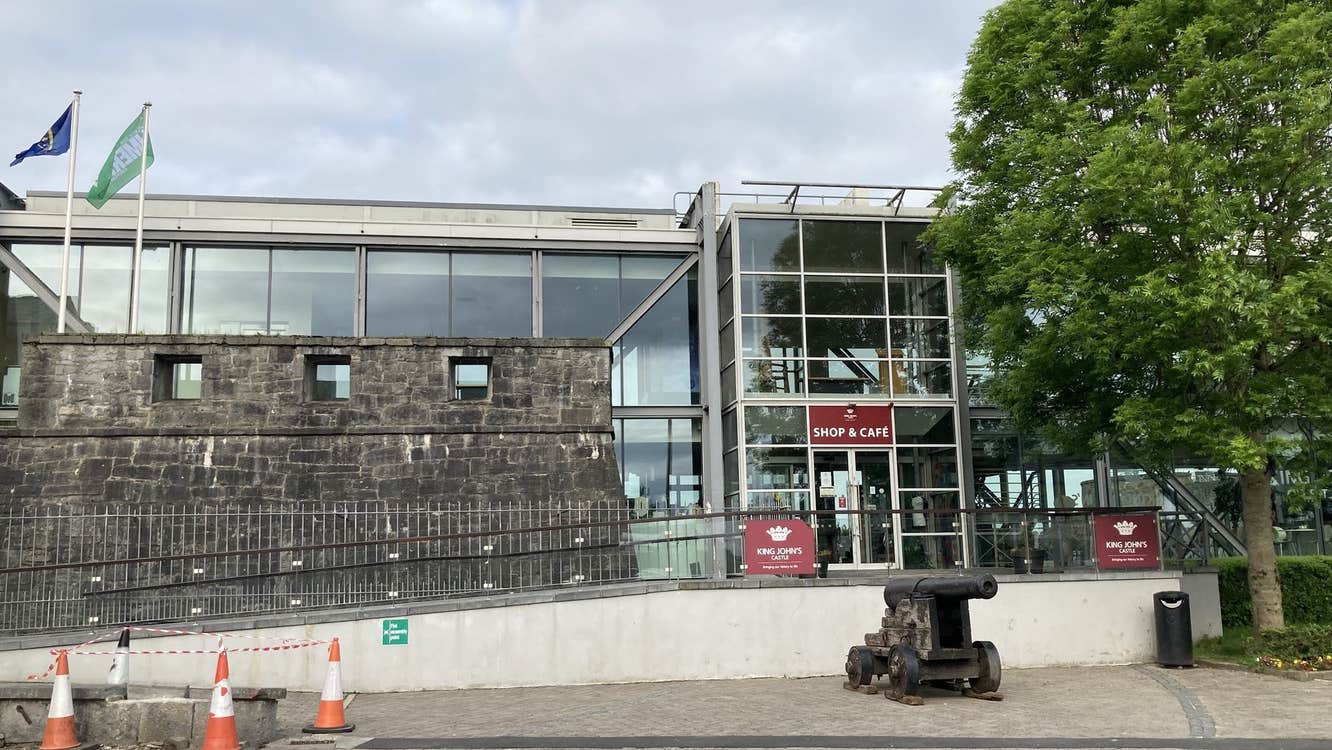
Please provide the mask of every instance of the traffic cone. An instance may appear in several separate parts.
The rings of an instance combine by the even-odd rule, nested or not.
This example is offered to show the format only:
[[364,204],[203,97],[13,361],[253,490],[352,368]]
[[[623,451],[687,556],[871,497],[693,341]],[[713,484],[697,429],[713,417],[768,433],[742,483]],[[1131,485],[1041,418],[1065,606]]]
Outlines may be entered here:
[[229,669],[225,649],[220,650],[215,675],[215,681],[202,748],[202,750],[240,750],[232,696],[229,684]]
[[330,648],[327,673],[316,718],[313,724],[305,727],[303,733],[342,733],[354,731],[355,725],[347,723],[344,711],[344,697],[340,682],[341,667],[340,662],[340,648],[338,638],[333,638]]
[[69,672],[67,651],[60,650],[56,660],[56,670],[43,738],[39,750],[69,750],[80,745],[76,732]]
[[130,629],[124,628],[121,632],[115,655],[106,680],[107,685],[127,685],[128,669],[129,641]]

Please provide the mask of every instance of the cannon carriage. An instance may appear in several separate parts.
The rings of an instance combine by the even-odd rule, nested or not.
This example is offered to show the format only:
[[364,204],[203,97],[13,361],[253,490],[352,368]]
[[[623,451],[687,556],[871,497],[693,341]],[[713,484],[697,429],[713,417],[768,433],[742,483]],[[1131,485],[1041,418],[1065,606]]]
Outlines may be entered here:
[[[869,693],[878,692],[881,687],[887,698],[912,705],[920,705],[919,688],[922,683],[957,690],[970,697],[997,700],[1001,676],[1001,664],[997,648],[989,641],[972,641],[968,601],[974,599],[990,599],[997,593],[997,582],[990,574],[975,576],[905,578],[887,583],[883,593],[886,608],[879,631],[866,634],[865,643],[851,648],[846,661],[847,688]],[[886,680],[876,687],[875,678],[886,675]]]

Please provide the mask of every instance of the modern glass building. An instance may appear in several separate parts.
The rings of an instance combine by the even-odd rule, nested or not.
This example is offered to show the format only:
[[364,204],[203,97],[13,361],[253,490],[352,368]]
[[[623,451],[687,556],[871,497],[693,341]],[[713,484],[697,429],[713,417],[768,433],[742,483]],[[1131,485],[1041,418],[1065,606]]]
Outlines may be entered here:
[[[919,240],[934,211],[902,206],[902,192],[813,195],[727,197],[709,182],[674,209],[634,209],[149,195],[146,207],[135,333],[388,337],[601,337],[613,346],[612,398],[616,451],[626,504],[636,516],[765,509],[833,511],[813,519],[822,560],[843,568],[936,568],[1005,563],[1006,552],[978,516],[948,513],[960,509],[1085,507],[1152,504],[1168,509],[1215,511],[1205,466],[1156,476],[1117,456],[1058,456],[1009,429],[1001,413],[984,403],[984,363],[969,361],[956,331],[957,282]],[[20,341],[56,329],[64,215],[63,193],[37,192],[0,202],[0,423],[15,416],[21,375]],[[67,283],[69,332],[130,332],[135,201],[115,198],[99,212],[77,201]],[[1326,543],[1321,513],[1295,520],[1313,550]],[[1219,526],[1207,532],[1226,544],[1239,539]]]

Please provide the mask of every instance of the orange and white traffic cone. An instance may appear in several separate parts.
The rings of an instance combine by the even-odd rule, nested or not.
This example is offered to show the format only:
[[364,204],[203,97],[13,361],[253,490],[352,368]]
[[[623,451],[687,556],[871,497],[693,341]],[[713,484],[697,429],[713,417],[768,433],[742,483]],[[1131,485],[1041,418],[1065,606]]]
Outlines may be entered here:
[[69,750],[80,745],[76,732],[68,663],[68,656],[66,650],[60,650],[56,660],[56,670],[43,738],[39,750]]
[[313,724],[305,727],[303,733],[342,733],[354,731],[355,725],[347,723],[344,711],[344,696],[340,682],[341,670],[339,641],[334,637],[329,650],[328,668],[316,718]]
[[202,750],[240,750],[232,696],[229,684],[229,669],[225,650],[220,650],[215,675],[215,682],[202,746]]

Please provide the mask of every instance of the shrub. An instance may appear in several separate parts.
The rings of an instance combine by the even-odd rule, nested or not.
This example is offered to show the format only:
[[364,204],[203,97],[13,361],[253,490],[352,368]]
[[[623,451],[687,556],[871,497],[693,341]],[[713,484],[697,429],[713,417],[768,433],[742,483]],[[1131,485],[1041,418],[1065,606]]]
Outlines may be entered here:
[[1280,631],[1266,631],[1250,638],[1251,645],[1249,650],[1263,656],[1275,657],[1285,661],[1306,660],[1313,660],[1332,655],[1332,625],[1300,624],[1290,626]]
[[[1303,557],[1278,557],[1277,562],[1283,600],[1283,610],[1287,624],[1332,624],[1332,556],[1307,556]],[[1252,607],[1248,587],[1246,558],[1221,558],[1214,561],[1218,571],[1218,583],[1223,624],[1230,626],[1248,625],[1252,623]]]

